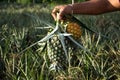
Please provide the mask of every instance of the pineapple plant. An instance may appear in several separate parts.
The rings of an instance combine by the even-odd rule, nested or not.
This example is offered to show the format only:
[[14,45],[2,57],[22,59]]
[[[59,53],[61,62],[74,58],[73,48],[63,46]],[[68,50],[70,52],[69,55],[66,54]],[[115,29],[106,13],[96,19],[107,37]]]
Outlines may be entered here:
[[44,47],[46,48],[44,48],[38,49],[42,51],[43,51],[43,49],[47,48],[47,55],[49,59],[45,59],[45,60],[49,60],[49,64],[48,65],[50,70],[53,71],[53,70],[55,71],[59,71],[64,70],[69,67],[71,66],[70,61],[72,56],[75,55],[75,48],[77,51],[76,45],[77,47],[82,49],[88,53],[92,53],[90,51],[82,46],[79,41],[80,41],[80,38],[82,34],[83,29],[86,29],[93,32],[92,30],[91,30],[84,24],[73,16],[71,15],[65,15],[65,17],[64,21],[61,21],[61,23],[57,20],[55,25],[42,21],[37,17],[28,14],[28,16],[30,16],[36,19],[38,19],[40,20],[36,20],[39,21],[48,26],[49,27],[39,27],[39,29],[45,29],[47,28],[49,30],[47,35],[43,38],[35,43],[31,45],[22,51],[21,52],[21,53],[31,47],[37,44],[42,45],[44,45],[41,43],[45,43],[48,45]]
[[[58,21],[57,19],[56,24],[57,25],[50,24],[52,23],[47,23],[43,21],[42,21],[36,16],[28,14],[25,14],[33,18],[34,19],[35,17],[35,21],[41,21],[39,22],[45,25],[43,26],[47,25],[47,27],[36,27],[36,29],[46,29],[48,30],[48,34],[45,37],[31,45],[20,52],[21,53],[22,53],[29,48],[37,44],[41,46],[43,48],[37,49],[41,52],[47,49],[47,55],[45,55],[49,57],[46,57],[50,59],[44,59],[49,63],[51,64],[48,64],[50,70],[59,71],[64,70],[70,66],[71,66],[70,64],[71,56],[73,56],[77,49],[76,46],[79,47],[84,50],[88,52],[90,52],[86,50],[88,49],[85,49],[79,42],[80,38],[82,34],[82,26],[84,26],[83,23],[82,23],[73,16],[71,15],[66,15],[64,21]],[[47,45],[47,46],[45,45],[46,43]]]
[[[70,56],[73,55],[74,52],[73,49],[75,50],[75,46],[73,42],[68,38],[69,37],[64,35],[60,36],[58,33],[58,35],[54,34],[53,37],[48,40],[47,45],[48,43],[48,48],[49,52],[48,55],[51,63],[50,68],[50,70],[63,70],[67,68],[69,65],[70,67],[70,63],[69,61],[70,59],[69,54]],[[82,34],[81,26],[77,23],[69,20],[68,21],[66,16],[66,20],[62,22],[60,27],[59,28],[59,32],[62,34],[66,33],[69,34],[70,34],[70,35],[74,40],[79,41]]]

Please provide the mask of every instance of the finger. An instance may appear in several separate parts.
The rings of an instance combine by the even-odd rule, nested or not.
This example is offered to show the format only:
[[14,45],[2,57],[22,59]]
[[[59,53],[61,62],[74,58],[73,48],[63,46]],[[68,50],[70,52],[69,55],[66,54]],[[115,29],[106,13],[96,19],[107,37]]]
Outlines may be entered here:
[[53,12],[51,14],[53,17],[56,22],[56,14],[57,13]]
[[54,20],[56,20],[57,14],[59,11],[60,10],[56,7],[55,7],[52,12],[52,17],[53,15]]

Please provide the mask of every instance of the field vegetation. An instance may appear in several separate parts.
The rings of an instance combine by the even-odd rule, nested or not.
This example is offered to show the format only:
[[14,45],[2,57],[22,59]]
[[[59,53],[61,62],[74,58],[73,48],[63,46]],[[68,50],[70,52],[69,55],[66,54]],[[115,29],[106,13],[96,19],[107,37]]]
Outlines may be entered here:
[[43,47],[42,45],[37,44],[31,47],[29,47],[47,35],[47,33],[48,29],[39,29],[44,26],[47,27],[46,24],[49,25],[55,25],[55,21],[53,19],[51,15],[51,11],[55,4],[40,4],[32,5],[34,4],[28,5],[8,4],[6,5],[1,5],[0,10],[0,80],[54,80],[52,79],[61,80],[120,80],[120,12],[116,12],[99,15],[89,16],[91,15],[73,15],[87,25],[89,28],[95,31],[108,37],[109,38],[105,38],[90,32],[87,30],[83,30],[84,33],[81,38],[81,42],[83,46],[91,52],[92,53],[88,53],[82,49],[78,49],[80,50],[74,54],[77,56],[76,58],[77,65],[72,65],[66,70],[62,72],[64,73],[59,74],[52,72],[50,72],[45,58],[47,58],[46,53],[47,55],[47,50],[42,51]]

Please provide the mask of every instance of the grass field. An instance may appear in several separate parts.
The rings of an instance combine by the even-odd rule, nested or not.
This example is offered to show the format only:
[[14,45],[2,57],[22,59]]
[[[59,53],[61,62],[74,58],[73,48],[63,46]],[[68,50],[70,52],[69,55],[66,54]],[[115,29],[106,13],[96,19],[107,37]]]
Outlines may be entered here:
[[32,47],[28,48],[31,45],[38,41],[45,36],[46,36],[48,29],[42,30],[38,28],[45,26],[45,24],[50,24],[55,25],[55,23],[52,17],[51,16],[51,11],[53,7],[53,5],[32,5],[24,6],[12,4],[8,4],[10,5],[2,5],[0,8],[0,61],[0,80],[54,80],[52,79],[61,80],[120,80],[120,17],[120,12],[116,12],[99,15],[94,16],[86,15],[75,15],[75,16],[89,27],[97,32],[98,32],[109,37],[109,39],[104,38],[97,35],[86,30],[84,30],[84,33],[81,38],[81,42],[85,48],[89,50],[92,53],[87,53],[87,52],[81,49],[75,54],[77,56],[76,59],[79,63],[75,66],[71,65],[67,70],[63,71],[63,73],[59,74],[50,72],[46,61],[45,58],[48,58],[44,55],[48,53],[47,52],[46,50],[42,52],[41,53],[41,49],[44,47],[37,44]]

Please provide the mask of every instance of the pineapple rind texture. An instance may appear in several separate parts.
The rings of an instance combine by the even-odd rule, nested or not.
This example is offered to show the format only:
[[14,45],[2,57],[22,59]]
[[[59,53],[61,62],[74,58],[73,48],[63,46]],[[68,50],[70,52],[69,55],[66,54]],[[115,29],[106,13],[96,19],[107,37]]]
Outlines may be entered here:
[[66,15],[65,14],[64,19],[62,22],[63,25],[67,33],[73,34],[72,35],[72,37],[76,40],[80,40],[80,38],[82,34],[82,25],[71,15]]
[[[66,61],[66,56],[65,56],[64,50],[62,49],[62,45],[61,45],[60,41],[56,35],[53,36],[51,39],[50,38],[48,43],[48,47],[50,51],[49,51],[48,55],[51,63],[50,69],[53,66],[53,68],[57,68],[57,67],[60,67],[61,68],[61,66],[63,66],[64,65],[67,64],[66,62],[68,61]],[[61,65],[60,64],[61,64]],[[60,66],[59,66],[60,65]]]
[[78,24],[74,22],[71,22],[67,24],[66,28],[66,32],[72,34],[72,35],[75,40],[79,40],[82,34],[82,32],[81,28]]
[[[54,35],[50,40],[49,38],[48,45],[48,51],[49,49],[48,53],[49,51],[48,56],[50,60],[50,64],[51,62],[50,66],[50,70],[63,70],[67,68],[68,66],[68,62],[67,57],[69,56],[66,56],[64,51],[63,48],[63,47],[57,35]],[[64,42],[65,40],[65,42],[67,53],[67,55],[72,53],[73,49],[71,45],[69,44],[71,44],[66,36]]]

